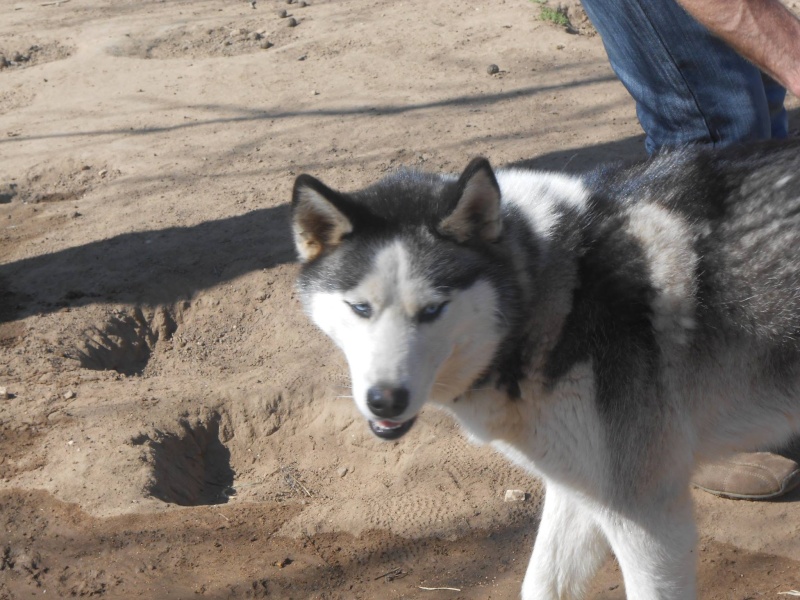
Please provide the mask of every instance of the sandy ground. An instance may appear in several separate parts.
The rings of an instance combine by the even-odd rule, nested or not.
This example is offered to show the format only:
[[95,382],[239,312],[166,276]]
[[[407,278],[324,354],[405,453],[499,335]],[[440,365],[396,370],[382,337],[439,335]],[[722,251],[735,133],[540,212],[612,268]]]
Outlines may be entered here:
[[[535,167],[577,171],[605,161],[642,156],[642,138],[632,103],[609,69],[598,36],[573,34],[537,19],[538,7],[530,2],[311,0],[307,6],[282,2],[69,0],[0,2],[0,194],[0,388],[0,599],[87,596],[114,598],[375,598],[476,599],[516,597],[535,536],[542,486],[488,450],[470,446],[446,417],[427,410],[409,435],[393,444],[374,439],[352,405],[343,360],[302,315],[292,287],[297,270],[289,233],[287,203],[295,175],[309,171],[334,186],[354,189],[401,165],[458,172],[475,154],[487,155],[496,165],[528,158]],[[800,494],[775,503],[738,503],[697,493],[703,599],[775,598],[800,584]],[[624,593],[613,561],[596,581],[593,598],[620,599]],[[503,503],[503,493],[512,487],[528,492],[524,503]]]

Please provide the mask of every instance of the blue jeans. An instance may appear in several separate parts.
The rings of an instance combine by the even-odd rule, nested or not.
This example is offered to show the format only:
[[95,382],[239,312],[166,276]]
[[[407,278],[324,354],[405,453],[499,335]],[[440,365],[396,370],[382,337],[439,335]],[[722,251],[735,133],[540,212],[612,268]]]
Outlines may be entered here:
[[583,6],[603,40],[612,68],[636,102],[638,119],[646,134],[645,146],[649,154],[665,148],[697,143],[723,146],[745,141],[787,137],[789,120],[783,104],[787,90],[739,55],[691,17],[673,0],[583,0]]

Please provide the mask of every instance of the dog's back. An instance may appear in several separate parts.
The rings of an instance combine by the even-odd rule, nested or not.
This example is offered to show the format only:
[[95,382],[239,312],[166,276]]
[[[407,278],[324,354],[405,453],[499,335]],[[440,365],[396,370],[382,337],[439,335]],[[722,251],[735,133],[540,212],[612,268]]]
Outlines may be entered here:
[[[677,452],[694,454],[699,461],[733,449],[780,444],[800,428],[800,142],[791,142],[720,151],[693,149],[665,155],[633,167],[604,169],[585,179],[590,192],[581,209],[561,217],[565,233],[578,224],[581,238],[576,247],[565,250],[577,256],[577,275],[570,308],[557,343],[547,355],[545,373],[555,383],[581,361],[591,361],[596,382],[596,406],[618,448],[613,451],[616,477],[643,482]],[[640,448],[650,448],[651,459],[638,455]],[[549,234],[558,246],[558,232]]]

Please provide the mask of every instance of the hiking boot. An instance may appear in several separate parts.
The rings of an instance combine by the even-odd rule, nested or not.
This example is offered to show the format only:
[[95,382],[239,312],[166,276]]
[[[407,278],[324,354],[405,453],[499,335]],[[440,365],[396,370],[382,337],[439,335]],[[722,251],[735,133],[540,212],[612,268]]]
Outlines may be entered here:
[[775,498],[787,493],[800,483],[800,465],[786,457],[766,452],[735,454],[726,459],[704,465],[694,474],[693,484],[700,489],[718,496],[735,499],[760,500]]

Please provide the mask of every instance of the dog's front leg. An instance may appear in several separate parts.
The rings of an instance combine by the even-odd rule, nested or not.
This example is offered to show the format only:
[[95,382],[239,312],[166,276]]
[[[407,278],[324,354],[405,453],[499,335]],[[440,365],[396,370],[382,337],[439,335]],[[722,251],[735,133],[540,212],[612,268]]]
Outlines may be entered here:
[[522,586],[522,600],[576,600],[583,598],[588,584],[609,554],[609,547],[599,526],[592,515],[590,506],[581,498],[568,489],[547,481],[544,507],[531,559]]
[[692,512],[692,502],[687,490],[666,502],[653,503],[644,510],[637,508],[628,514],[624,511],[609,512],[600,518],[601,526],[616,556],[623,574],[627,598],[634,600],[694,600],[696,596],[696,530]]

